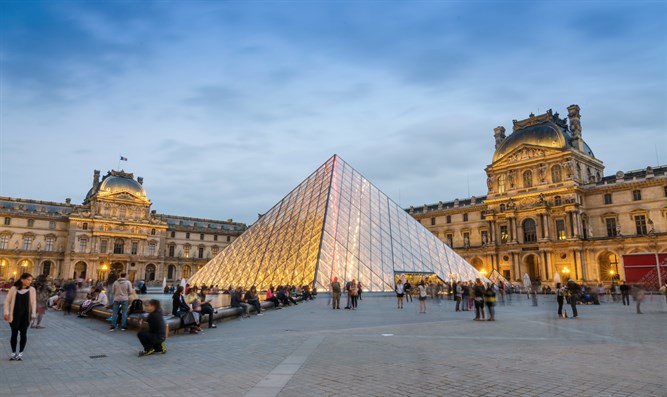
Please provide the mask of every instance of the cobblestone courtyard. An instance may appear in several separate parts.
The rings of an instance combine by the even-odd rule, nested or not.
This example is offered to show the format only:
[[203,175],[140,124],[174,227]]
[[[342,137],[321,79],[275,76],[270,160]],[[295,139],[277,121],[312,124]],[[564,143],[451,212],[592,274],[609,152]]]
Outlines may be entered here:
[[[106,323],[98,320],[63,316],[60,312],[49,311],[44,321],[45,330],[29,330],[29,340],[24,362],[0,361],[0,396],[181,396],[188,394],[199,396],[568,396],[667,396],[667,307],[661,297],[655,297],[644,304],[644,315],[635,314],[634,308],[615,303],[579,307],[580,320],[556,319],[553,298],[544,298],[536,308],[523,298],[513,300],[512,305],[498,306],[496,322],[474,322],[472,312],[455,312],[451,301],[429,302],[428,314],[419,314],[417,300],[398,311],[392,297],[365,297],[356,311],[328,309],[326,295],[317,300],[279,311],[269,311],[262,317],[229,320],[200,335],[171,335],[167,342],[168,354],[138,358],[139,345],[135,331],[108,333]],[[9,328],[5,322],[0,326],[1,353],[9,357]]]

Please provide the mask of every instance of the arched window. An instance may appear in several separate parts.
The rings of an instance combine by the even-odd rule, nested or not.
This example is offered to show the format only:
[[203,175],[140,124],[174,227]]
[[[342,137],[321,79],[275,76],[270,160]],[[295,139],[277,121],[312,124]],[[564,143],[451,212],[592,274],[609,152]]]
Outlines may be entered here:
[[500,212],[505,212],[506,208],[506,205],[505,204],[501,204],[500,207]]
[[527,218],[529,219],[524,220],[523,225],[524,239],[524,243],[532,243],[537,241],[537,230],[535,221],[531,218]]
[[124,241],[121,239],[116,239],[114,242],[114,254],[123,254],[124,252]]
[[146,266],[145,275],[145,281],[154,281],[155,279],[156,266],[153,264],[149,264]]
[[172,280],[174,279],[175,270],[175,266],[174,265],[170,265],[168,266],[167,279]]
[[562,205],[562,201],[561,196],[555,196],[554,199],[554,203],[557,207],[558,206]]
[[533,183],[532,171],[528,170],[523,173],[523,187],[526,188],[532,187]]
[[558,183],[562,181],[562,173],[561,166],[557,164],[551,168],[552,183]]
[[190,277],[190,275],[191,269],[189,265],[184,265],[182,269],[182,278],[186,279]]
[[506,191],[506,176],[504,175],[502,175],[498,177],[498,193],[500,194],[504,194]]

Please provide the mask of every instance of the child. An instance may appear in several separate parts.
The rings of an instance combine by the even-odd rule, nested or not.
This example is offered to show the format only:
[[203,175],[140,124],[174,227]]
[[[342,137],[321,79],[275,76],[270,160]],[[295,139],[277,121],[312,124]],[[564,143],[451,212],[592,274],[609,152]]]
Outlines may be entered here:
[[162,354],[166,353],[166,348],[164,343],[166,336],[166,327],[159,300],[151,299],[147,304],[146,309],[149,313],[147,317],[148,326],[148,330],[138,332],[138,338],[145,349],[139,353],[139,357],[153,354],[156,350],[161,352]]

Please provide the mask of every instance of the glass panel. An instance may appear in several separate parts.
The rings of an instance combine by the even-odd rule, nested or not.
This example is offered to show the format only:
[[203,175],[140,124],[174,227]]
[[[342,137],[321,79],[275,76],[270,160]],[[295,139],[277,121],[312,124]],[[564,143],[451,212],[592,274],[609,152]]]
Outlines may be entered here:
[[271,209],[242,235],[190,279],[191,284],[218,285],[222,287],[255,283],[259,289],[265,289],[271,284],[314,284],[318,289],[328,290],[331,278],[335,276],[343,280],[358,279],[367,291],[392,291],[395,271],[432,272],[447,281],[453,272],[466,279],[473,278],[478,274],[473,268],[368,181],[337,157],[332,157]]

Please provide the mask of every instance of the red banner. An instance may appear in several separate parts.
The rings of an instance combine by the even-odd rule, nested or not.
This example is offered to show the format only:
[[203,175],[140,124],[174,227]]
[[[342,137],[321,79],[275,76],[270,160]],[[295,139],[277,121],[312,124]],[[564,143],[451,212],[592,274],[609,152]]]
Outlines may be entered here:
[[641,284],[647,289],[657,289],[662,285],[667,283],[667,253],[641,253],[639,254],[628,254],[622,256],[626,282],[629,284]]

